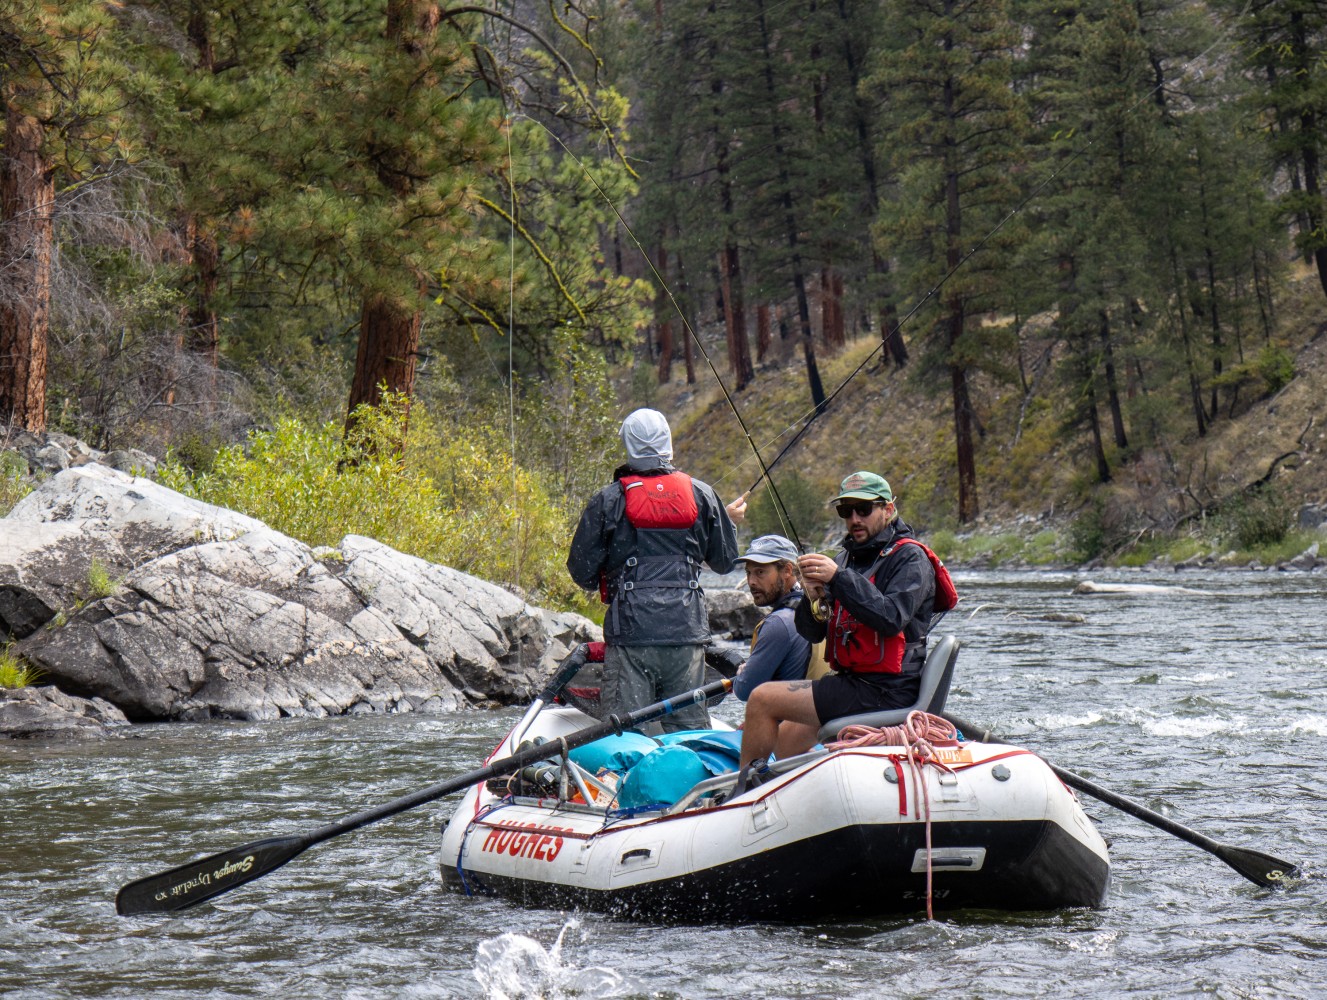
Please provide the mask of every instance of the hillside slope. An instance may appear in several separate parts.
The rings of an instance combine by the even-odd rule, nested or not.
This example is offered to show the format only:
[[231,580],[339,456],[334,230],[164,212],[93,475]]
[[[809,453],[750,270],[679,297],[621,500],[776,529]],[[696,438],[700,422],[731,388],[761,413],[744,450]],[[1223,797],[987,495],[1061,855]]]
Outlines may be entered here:
[[[1188,397],[1178,386],[1153,391],[1154,404],[1173,411],[1170,427],[1145,446],[1111,456],[1112,482],[1098,485],[1085,431],[1064,432],[1062,416],[1068,407],[1055,378],[1053,345],[1026,342],[1023,363],[1032,392],[980,378],[973,385],[974,402],[986,433],[977,442],[979,514],[976,529],[1034,523],[1064,524],[1091,503],[1102,507],[1128,531],[1165,530],[1270,475],[1291,503],[1327,503],[1327,305],[1315,280],[1304,274],[1290,285],[1280,304],[1278,342],[1294,356],[1294,379],[1267,399],[1237,398],[1235,416],[1221,415],[1202,438],[1184,426]],[[829,497],[842,476],[860,467],[882,471],[893,484],[907,518],[922,528],[957,527],[953,427],[946,377],[923,381],[914,364],[902,372],[881,367],[877,340],[864,335],[835,356],[820,356],[821,376],[829,393],[867,362],[775,469],[781,492],[796,492],[784,483],[800,475],[816,497]],[[633,404],[656,406],[673,422],[677,465],[712,483],[727,500],[750,487],[761,470],[741,427],[702,358],[696,358],[696,385],[686,386],[679,363],[669,384],[645,389],[637,376]],[[733,399],[765,462],[770,463],[812,412],[804,362],[793,337],[776,345],[754,381]],[[824,511],[818,524],[813,512],[799,529],[809,542],[836,530],[832,515]],[[705,331],[706,347],[726,382],[730,382],[719,331]],[[1139,428],[1129,429],[1135,442],[1143,436]]]

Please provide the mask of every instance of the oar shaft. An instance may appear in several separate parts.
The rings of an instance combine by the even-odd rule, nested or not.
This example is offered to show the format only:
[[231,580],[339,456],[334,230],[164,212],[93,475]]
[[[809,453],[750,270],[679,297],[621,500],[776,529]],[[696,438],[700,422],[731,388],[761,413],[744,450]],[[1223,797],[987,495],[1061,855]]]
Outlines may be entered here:
[[1078,774],[1071,772],[1048,761],[1048,766],[1066,784],[1095,798],[1214,854],[1219,845],[1215,840],[1180,824],[1136,801],[1111,791]]
[[731,679],[723,679],[706,686],[643,708],[622,716],[613,715],[604,721],[576,732],[562,740],[534,744],[485,766],[422,789],[377,807],[366,810],[311,832],[305,836],[311,845],[431,802],[459,790],[560,754],[564,746],[569,750],[581,747],[610,735],[615,735],[693,704],[700,704],[731,691]]
[[211,855],[124,885],[116,896],[117,912],[122,915],[170,911],[188,908],[272,872],[317,843],[435,800],[456,791],[543,760],[672,713],[685,706],[702,703],[730,692],[733,681],[724,679],[701,688],[604,721],[560,739],[532,745],[485,766],[300,835],[272,838]]
[[[1266,888],[1285,886],[1288,880],[1298,877],[1299,869],[1295,864],[1262,852],[1221,843],[1197,831],[1178,823],[1134,800],[1130,799],[1050,762],[1045,761],[1052,771],[1067,785],[1211,853],[1252,882]],[[941,716],[956,726],[968,739],[985,743],[998,741],[989,730],[972,724],[948,712],[941,712]]]

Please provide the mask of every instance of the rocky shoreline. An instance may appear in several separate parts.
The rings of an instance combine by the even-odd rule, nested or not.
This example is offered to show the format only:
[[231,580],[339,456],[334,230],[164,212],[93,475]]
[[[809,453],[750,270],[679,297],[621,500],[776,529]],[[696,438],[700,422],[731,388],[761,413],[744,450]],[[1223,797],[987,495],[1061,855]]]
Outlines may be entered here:
[[[601,629],[584,616],[541,609],[498,585],[399,552],[364,536],[347,535],[336,547],[315,550],[247,516],[189,498],[142,476],[157,463],[139,452],[98,453],[63,435],[11,440],[0,458],[48,476],[0,522],[0,633],[9,637],[7,651],[37,669],[37,685],[0,691],[0,737],[96,737],[125,732],[135,722],[222,719],[255,720],[381,712],[437,712],[529,702],[557,662],[577,643],[601,638]],[[743,640],[763,615],[743,588],[706,590],[711,626],[719,638]],[[1279,566],[1233,565],[1214,554],[1146,569],[1223,568],[1314,572],[1327,568],[1316,544]],[[982,569],[981,561],[954,562],[953,568]]]
[[258,720],[367,712],[442,711],[529,701],[556,661],[578,642],[599,638],[599,628],[582,616],[544,610],[489,582],[406,555],[366,537],[349,535],[335,548],[316,551],[246,516],[198,502],[141,477],[90,461],[50,476],[0,521],[0,630],[12,638],[9,652],[37,668],[40,683],[60,693],[0,691],[0,733],[40,732],[37,715],[51,717],[50,731],[75,734],[116,722],[224,719]]
[[[584,616],[538,608],[499,585],[405,554],[363,536],[348,535],[334,548],[312,549],[252,518],[194,500],[135,473],[149,457],[128,455],[133,471],[120,471],[75,448],[76,464],[66,464],[70,449],[31,442],[26,460],[55,455],[57,468],[0,521],[0,632],[9,637],[8,652],[36,668],[37,684],[19,689],[0,688],[0,737],[95,737],[119,733],[135,722],[222,719],[255,720],[381,712],[438,712],[526,703],[572,646],[601,638],[601,629]],[[715,631],[731,639],[748,635],[761,615],[745,591],[718,591],[708,596]]]

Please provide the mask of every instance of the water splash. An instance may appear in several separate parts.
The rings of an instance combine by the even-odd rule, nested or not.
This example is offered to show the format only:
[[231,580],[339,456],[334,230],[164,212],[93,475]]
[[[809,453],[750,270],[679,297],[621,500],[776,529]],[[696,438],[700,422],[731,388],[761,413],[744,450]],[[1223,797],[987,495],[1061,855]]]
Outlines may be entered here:
[[564,959],[563,946],[567,931],[580,929],[580,922],[573,920],[563,926],[553,944],[547,949],[533,938],[518,933],[506,933],[481,942],[478,947],[473,973],[482,989],[485,1000],[562,1000],[566,998],[605,998],[623,996],[628,992],[624,978],[614,970],[602,967],[577,968]]

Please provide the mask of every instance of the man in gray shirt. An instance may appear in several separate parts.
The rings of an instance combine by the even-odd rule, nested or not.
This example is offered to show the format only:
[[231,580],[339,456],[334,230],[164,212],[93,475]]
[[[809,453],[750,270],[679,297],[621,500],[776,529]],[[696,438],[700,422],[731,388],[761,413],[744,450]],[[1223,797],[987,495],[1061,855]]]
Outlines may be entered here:
[[746,701],[756,686],[764,682],[801,680],[805,677],[810,653],[810,643],[798,633],[793,623],[794,612],[804,595],[796,575],[797,549],[790,540],[780,535],[765,535],[753,540],[747,552],[737,558],[745,565],[747,581],[756,606],[772,608],[769,615],[758,624],[752,636],[751,653],[734,678],[734,692],[740,700]]

